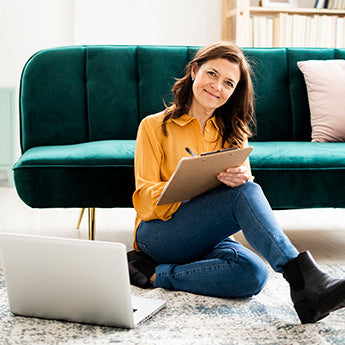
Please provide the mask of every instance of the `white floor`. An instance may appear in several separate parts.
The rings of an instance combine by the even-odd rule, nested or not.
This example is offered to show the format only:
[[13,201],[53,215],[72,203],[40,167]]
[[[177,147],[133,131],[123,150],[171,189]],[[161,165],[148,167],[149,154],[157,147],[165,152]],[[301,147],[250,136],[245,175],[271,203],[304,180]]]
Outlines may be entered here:
[[[279,222],[285,232],[300,252],[309,249],[319,263],[345,263],[345,209],[309,209],[307,210],[294,210],[274,211]],[[6,182],[0,180],[0,232],[25,233],[29,234],[87,239],[87,212],[85,212],[81,226],[79,230],[75,229],[80,209],[33,209],[24,204],[19,198],[15,189],[7,186]],[[96,209],[96,240],[105,241],[117,241],[125,243],[129,251],[132,247],[135,213],[133,208],[119,208],[115,209]],[[245,244],[243,236],[240,232],[235,238]]]
[[[49,236],[66,237],[82,239],[88,239],[87,209],[85,210],[80,229],[76,229],[80,209],[61,208],[45,209],[35,209],[29,207],[21,201],[16,192],[15,188],[4,187],[0,187],[0,232],[23,233],[28,234]],[[117,209],[96,209],[96,240],[105,241],[118,241],[126,244],[129,251],[132,248],[133,238],[133,232],[135,216],[135,212],[133,208],[119,208]]]

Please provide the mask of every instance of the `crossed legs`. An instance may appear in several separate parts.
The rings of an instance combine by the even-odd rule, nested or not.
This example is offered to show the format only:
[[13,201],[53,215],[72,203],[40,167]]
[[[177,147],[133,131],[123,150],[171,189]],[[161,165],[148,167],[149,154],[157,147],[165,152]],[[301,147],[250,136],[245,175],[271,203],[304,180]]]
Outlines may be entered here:
[[249,182],[241,186],[234,188],[220,187],[182,204],[178,210],[169,221],[154,220],[141,223],[137,231],[137,242],[140,249],[160,264],[156,268],[154,286],[186,291],[202,294],[223,297],[246,297],[259,293],[267,281],[268,272],[265,263],[254,253],[228,237],[242,229],[244,234],[248,241],[269,263],[275,271],[280,272],[286,263],[297,257],[298,253],[279,226],[267,201],[260,187],[256,183]]

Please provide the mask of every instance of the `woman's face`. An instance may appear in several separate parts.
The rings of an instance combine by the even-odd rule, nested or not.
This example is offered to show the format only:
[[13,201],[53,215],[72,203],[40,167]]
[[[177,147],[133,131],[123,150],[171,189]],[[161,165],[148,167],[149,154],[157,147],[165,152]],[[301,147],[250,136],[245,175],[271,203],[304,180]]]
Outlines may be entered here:
[[196,64],[192,66],[191,76],[194,80],[193,87],[193,94],[192,107],[200,107],[205,111],[209,113],[212,112],[227,102],[234,91],[240,79],[240,69],[239,65],[222,58],[210,60],[200,66]]

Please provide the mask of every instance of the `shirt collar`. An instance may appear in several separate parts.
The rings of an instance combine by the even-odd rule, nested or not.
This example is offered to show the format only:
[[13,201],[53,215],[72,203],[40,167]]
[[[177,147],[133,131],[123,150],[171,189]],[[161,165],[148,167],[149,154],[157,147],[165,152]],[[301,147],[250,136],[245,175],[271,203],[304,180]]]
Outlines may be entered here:
[[[186,125],[195,119],[197,119],[187,114],[185,114],[176,119],[172,119],[173,122],[181,126],[185,126]],[[219,131],[219,128],[217,124],[215,116],[212,116],[209,120],[213,123],[214,127]]]
[[214,126],[217,130],[219,133],[219,128],[217,124],[216,117],[213,115],[210,119]]
[[175,123],[181,126],[185,126],[186,125],[195,119],[194,117],[187,115],[189,114],[185,114],[179,117],[180,118],[173,119],[171,120]]

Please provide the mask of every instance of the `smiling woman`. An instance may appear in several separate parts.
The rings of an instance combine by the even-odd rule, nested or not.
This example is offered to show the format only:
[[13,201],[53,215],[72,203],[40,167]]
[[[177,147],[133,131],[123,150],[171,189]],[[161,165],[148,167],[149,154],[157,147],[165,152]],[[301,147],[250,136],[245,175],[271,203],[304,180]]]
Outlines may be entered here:
[[220,42],[208,46],[198,51],[192,61],[187,64],[185,76],[176,82],[173,88],[175,103],[163,112],[145,117],[138,128],[135,155],[135,175],[136,189],[133,195],[133,204],[137,214],[135,226],[135,251],[128,253],[129,268],[131,283],[140,287],[158,287],[226,298],[248,297],[260,293],[269,275],[266,265],[258,255],[228,237],[241,230],[249,243],[271,266],[276,272],[281,272],[290,284],[292,300],[302,323],[315,322],[326,316],[330,312],[345,306],[345,280],[333,278],[320,270],[308,252],[299,253],[281,229],[260,186],[253,181],[248,159],[243,165],[220,171],[216,178],[221,182],[221,186],[191,199],[157,206],[157,201],[180,160],[188,154],[185,150],[186,146],[197,154],[229,148],[242,148],[249,145],[247,139],[251,134],[249,126],[253,118],[253,91],[249,66],[240,48],[228,42]]
[[[253,88],[250,74],[251,69],[240,48],[236,45],[222,42],[217,42],[199,50],[192,61],[187,65],[185,76],[176,82],[172,90],[175,96],[175,101],[172,107],[168,108],[165,113],[165,117],[163,121],[163,131],[166,135],[166,124],[169,119],[177,118],[185,114],[190,114],[194,112],[192,108],[197,102],[197,94],[193,94],[199,84],[199,80],[205,73],[209,75],[209,79],[206,78],[201,81],[204,83],[208,81],[205,91],[220,97],[220,90],[225,98],[208,115],[209,118],[213,115],[219,129],[219,133],[222,138],[222,146],[228,142],[230,146],[241,147],[244,139],[251,136],[250,124],[253,120],[254,109],[253,102]],[[200,118],[204,111],[199,103],[199,108],[194,115]],[[218,91],[211,91],[220,86],[220,80],[223,84]]]
[[198,118],[203,132],[206,125],[206,121],[210,118],[215,110],[226,103],[234,91],[240,79],[240,69],[238,64],[229,61],[225,59],[214,59],[200,66],[196,62],[192,67],[191,75],[194,82],[193,85],[193,94],[194,96],[190,107],[189,114],[194,117]]

